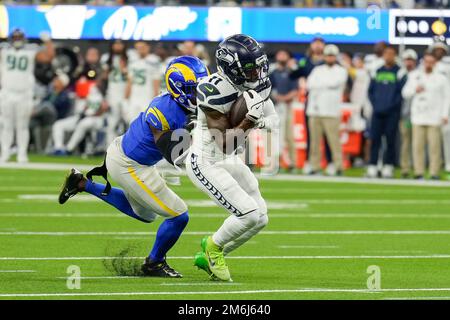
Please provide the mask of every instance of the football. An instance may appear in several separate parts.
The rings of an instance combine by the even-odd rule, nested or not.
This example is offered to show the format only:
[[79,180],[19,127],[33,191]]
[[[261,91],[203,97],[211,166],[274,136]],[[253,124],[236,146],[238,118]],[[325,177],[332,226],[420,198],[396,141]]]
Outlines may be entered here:
[[243,95],[241,95],[235,101],[232,105],[229,114],[229,122],[231,126],[231,128],[233,128],[239,125],[245,117],[248,111],[245,100]]

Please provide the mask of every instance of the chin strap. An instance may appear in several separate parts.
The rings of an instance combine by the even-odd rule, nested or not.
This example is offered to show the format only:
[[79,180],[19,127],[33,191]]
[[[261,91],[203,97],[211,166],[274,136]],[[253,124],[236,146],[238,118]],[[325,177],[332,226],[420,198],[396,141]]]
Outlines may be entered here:
[[106,159],[106,154],[102,165],[98,167],[96,167],[92,169],[86,174],[86,178],[90,180],[92,183],[92,177],[95,176],[100,176],[104,178],[106,182],[106,184],[105,188],[101,194],[103,196],[107,196],[111,190],[111,185],[109,181],[108,180],[107,174]]

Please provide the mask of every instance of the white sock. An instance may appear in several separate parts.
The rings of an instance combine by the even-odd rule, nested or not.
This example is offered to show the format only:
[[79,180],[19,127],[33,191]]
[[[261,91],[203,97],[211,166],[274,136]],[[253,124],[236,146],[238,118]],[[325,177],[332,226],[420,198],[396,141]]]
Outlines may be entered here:
[[224,248],[224,255],[226,255],[233,251],[249,240],[266,226],[268,222],[268,218],[267,214],[262,214],[264,215],[260,215],[258,222],[252,229],[248,230],[238,238],[226,244]]
[[247,231],[251,229],[258,223],[259,215],[258,210],[247,214],[239,218],[233,215],[231,215],[227,218],[219,229],[213,234],[212,238],[215,244],[220,247],[224,247],[228,243],[239,238]]

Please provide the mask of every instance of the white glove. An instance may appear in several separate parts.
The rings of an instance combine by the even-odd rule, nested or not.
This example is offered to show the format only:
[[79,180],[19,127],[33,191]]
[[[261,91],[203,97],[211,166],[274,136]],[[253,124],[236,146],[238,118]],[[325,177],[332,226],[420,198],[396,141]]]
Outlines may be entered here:
[[264,103],[262,97],[254,90],[249,90],[242,93],[246,102],[246,104],[248,111],[246,115],[246,118],[255,123],[263,116],[263,105]]
[[266,127],[266,122],[264,117],[260,117],[262,118],[258,119],[255,125],[255,128],[262,129]]

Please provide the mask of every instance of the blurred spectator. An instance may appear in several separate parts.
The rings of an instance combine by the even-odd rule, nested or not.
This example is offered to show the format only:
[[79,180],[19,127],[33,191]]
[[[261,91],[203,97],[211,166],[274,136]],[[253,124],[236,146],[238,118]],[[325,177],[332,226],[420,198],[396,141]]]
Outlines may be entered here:
[[324,57],[323,52],[325,45],[324,39],[318,37],[313,39],[308,49],[307,53],[305,57],[300,59],[297,66],[291,73],[291,78],[296,79],[306,79],[313,70],[315,66],[320,65],[324,63]]
[[354,164],[358,166],[362,166],[368,162],[370,152],[369,147],[369,120],[371,117],[371,112],[372,110],[368,96],[368,89],[370,82],[370,75],[364,64],[364,56],[360,53],[356,53],[352,59],[353,69],[353,81],[350,96],[350,101],[353,106],[352,118],[354,123],[359,122],[359,129],[363,131],[363,139],[361,147],[361,152],[359,156],[356,156]]
[[368,107],[369,102],[368,99],[368,89],[370,82],[370,76],[364,64],[364,57],[360,54],[356,54],[352,60],[353,67],[350,72],[353,72],[353,83],[352,88],[350,94],[350,102],[354,104],[363,114]]
[[298,94],[297,87],[297,81],[289,78],[290,70],[289,66],[296,62],[292,58],[290,51],[283,49],[276,52],[275,59],[276,60],[275,69],[270,73],[270,78],[272,85],[272,98],[280,118],[280,141],[281,139],[280,151],[287,147],[290,165],[289,166],[291,171],[295,168],[296,158],[295,153],[296,153],[293,129],[293,122],[292,105]]
[[160,67],[161,65],[161,68],[160,91],[163,92],[167,91],[164,77],[165,71],[167,67],[171,60],[173,60],[175,57],[170,47],[164,44],[160,43],[155,47],[155,53],[159,58],[161,62]]
[[373,108],[371,123],[371,148],[369,165],[367,172],[367,176],[373,178],[378,176],[378,170],[377,166],[383,137],[385,137],[386,143],[386,147],[384,151],[382,174],[383,178],[392,178],[395,160],[395,146],[400,116],[402,99],[401,91],[405,81],[405,77],[401,77],[399,72],[400,68],[396,63],[397,51],[394,46],[389,46],[384,49],[383,56],[385,65],[378,69],[371,81],[369,88],[369,98]]
[[66,89],[70,81],[69,77],[65,74],[59,73],[53,80],[51,84],[48,86],[46,96],[34,108],[30,124],[30,130],[32,134],[36,151],[41,153],[45,151],[48,139],[51,133],[51,127],[55,121],[66,117],[71,110],[72,100],[67,89]]
[[129,63],[128,79],[125,91],[126,106],[125,119],[128,124],[141,112],[147,108],[149,103],[155,96],[159,94],[161,77],[161,63],[159,57],[149,52],[151,48],[149,43],[144,41],[137,41],[135,46],[137,57]]
[[[400,141],[401,145],[400,150],[400,162],[401,174],[403,178],[408,178],[410,173],[411,167],[411,159],[412,155],[411,151],[412,137],[411,112],[411,97],[404,97],[401,110],[401,117],[399,126],[400,130]],[[412,49],[408,49],[403,52],[402,57],[403,66],[401,70],[402,73],[409,77],[412,72],[416,69],[418,57],[416,52]]]
[[364,61],[366,68],[369,72],[372,78],[375,74],[377,70],[385,64],[385,61],[383,55],[384,51],[387,46],[387,42],[381,41],[375,44],[373,48],[373,54],[369,54],[365,56],[365,61]]
[[[315,67],[324,63],[324,57],[323,52],[325,45],[325,43],[323,39],[319,37],[315,37],[310,44],[305,57],[301,58],[296,66],[294,66],[293,70],[290,75],[291,78],[299,81],[299,89],[302,95],[307,92],[306,83],[307,78]],[[305,123],[307,134],[307,155],[309,155],[310,140],[309,123],[308,119],[307,108],[308,104],[306,102],[305,117]],[[312,169],[310,165],[308,159],[303,168],[303,172],[306,174],[310,174]],[[325,142],[326,151],[327,155],[327,160],[330,160],[328,143]]]
[[12,32],[8,42],[1,43],[0,50],[0,84],[1,90],[0,105],[3,125],[1,136],[1,153],[0,162],[5,162],[10,159],[12,143],[16,140],[17,150],[17,161],[23,163],[28,162],[29,130],[29,125],[34,103],[33,94],[36,83],[34,74],[36,62],[43,62],[50,61],[54,58],[55,52],[53,44],[48,34],[42,34],[40,39],[44,42],[45,46],[41,48],[35,44],[28,44],[23,30],[17,29]]
[[339,137],[340,117],[340,107],[348,75],[346,70],[337,63],[338,47],[334,45],[327,45],[324,50],[325,64],[314,68],[307,80],[307,87],[309,91],[309,97],[307,113],[309,117],[310,139],[311,145],[309,159],[314,173],[320,170],[321,150],[320,146],[324,133],[331,147],[334,167],[338,176],[342,173],[342,151]]
[[80,65],[76,76],[78,79],[81,78],[88,80],[96,80],[101,73],[100,57],[100,53],[98,49],[94,47],[89,47],[86,52],[83,63]]
[[120,123],[124,121],[125,109],[124,111],[125,90],[128,70],[127,69],[128,61],[127,48],[124,42],[120,40],[116,40],[111,43],[109,52],[103,55],[102,58],[103,80],[106,81],[106,98],[109,108],[107,118],[107,144],[109,145],[115,137],[119,135],[118,128]]
[[[53,126],[52,131],[54,146],[54,155],[64,155],[71,154],[78,146],[88,134],[94,134],[104,126],[104,115],[108,108],[106,103],[99,89],[96,85],[92,85],[89,90],[89,94],[85,100],[79,101],[77,108],[76,113],[72,116],[56,121]],[[73,132],[70,139],[66,145],[64,142],[66,132]]]
[[201,44],[197,44],[193,41],[188,40],[178,45],[178,47],[180,51],[180,55],[186,55],[195,56],[202,60],[208,67],[210,64],[210,58],[208,53],[204,46]]
[[[449,48],[446,43],[444,39],[437,38],[433,44],[429,47],[429,51],[434,55],[437,61],[435,68],[436,71],[442,74],[446,77],[447,81],[450,81],[450,56],[448,56]],[[448,124],[443,125],[442,127],[443,145],[444,149],[445,171],[450,178],[450,124],[446,123]]]
[[404,98],[411,98],[411,120],[413,127],[413,132],[412,136],[413,144],[413,153],[414,173],[416,179],[422,179],[425,172],[425,145],[428,145],[428,157],[430,165],[430,174],[432,179],[439,179],[439,173],[441,166],[442,159],[441,150],[441,125],[447,123],[450,105],[450,85],[447,79],[441,73],[433,71],[437,60],[432,53],[425,53],[423,60],[423,67],[410,73],[406,84],[402,91]]
[[347,70],[348,76],[345,89],[344,91],[343,102],[350,102],[350,95],[355,77],[356,75],[356,70],[353,65],[353,57],[352,53],[348,52],[341,52],[338,58],[338,63],[342,66]]

